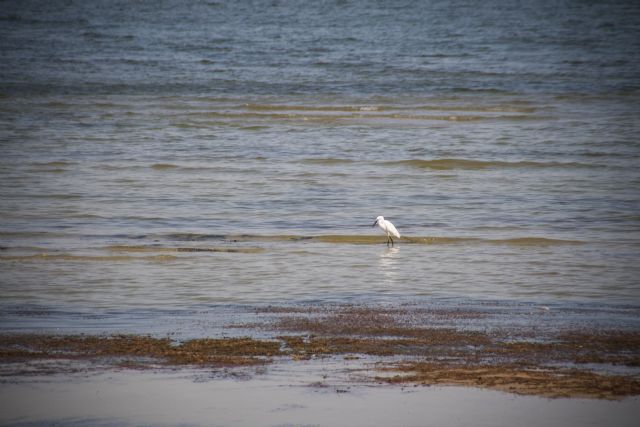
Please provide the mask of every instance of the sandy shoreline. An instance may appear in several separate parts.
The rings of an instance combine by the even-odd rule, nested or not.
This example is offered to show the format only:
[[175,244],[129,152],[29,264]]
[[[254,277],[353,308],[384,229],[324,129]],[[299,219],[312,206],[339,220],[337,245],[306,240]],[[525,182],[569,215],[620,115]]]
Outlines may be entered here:
[[550,427],[593,426],[635,426],[640,412],[640,399],[636,396],[619,401],[584,399],[550,399],[533,396],[520,396],[491,390],[461,387],[412,387],[390,386],[380,387],[337,382],[325,387],[310,386],[308,382],[323,381],[323,364],[331,372],[333,361],[306,361],[314,369],[302,369],[284,377],[282,372],[237,378],[223,377],[186,369],[157,372],[118,370],[91,375],[87,374],[38,376],[27,381],[2,383],[0,395],[4,408],[0,417],[0,424],[24,426],[60,425],[83,426],[127,426],[142,425],[165,426],[381,426],[399,425],[406,426],[515,426],[544,425]]

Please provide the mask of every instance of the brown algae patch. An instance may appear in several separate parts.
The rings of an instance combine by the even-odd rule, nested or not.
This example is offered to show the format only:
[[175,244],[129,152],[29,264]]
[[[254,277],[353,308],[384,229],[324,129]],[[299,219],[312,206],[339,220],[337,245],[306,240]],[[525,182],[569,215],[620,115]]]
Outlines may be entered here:
[[177,260],[176,256],[166,254],[141,256],[119,255],[83,255],[61,254],[56,254],[40,253],[42,254],[5,256],[0,256],[0,261],[12,261],[17,262],[21,261],[36,262],[123,262],[140,261],[163,262]]
[[559,334],[545,342],[535,342],[523,341],[502,343],[495,351],[496,355],[504,359],[525,359],[531,363],[543,363],[552,359],[555,363],[560,363],[580,365],[589,364],[614,365],[633,367],[640,367],[640,333],[636,332],[608,331],[595,331],[591,332],[579,331],[568,331]]
[[383,368],[382,371],[397,373],[393,376],[377,376],[378,381],[393,384],[452,385],[493,389],[523,395],[535,395],[553,398],[565,397],[584,398],[615,399],[640,394],[640,381],[636,378],[614,375],[605,375],[592,372],[572,369],[559,369],[534,367],[475,365],[461,365],[426,362],[417,362],[413,363],[402,363],[390,368]]
[[248,338],[197,339],[176,343],[168,339],[139,336],[59,336],[37,335],[2,335],[0,339],[0,364],[16,363],[39,359],[73,359],[77,360],[104,359],[109,365],[109,359],[116,365],[120,364],[122,358],[127,358],[127,363],[131,366],[140,367],[151,363],[163,365],[236,366],[243,366],[267,363],[270,357],[280,355],[280,343],[276,341],[260,341]]
[[264,248],[252,247],[231,248],[227,247],[167,247],[145,246],[114,245],[107,248],[113,252],[136,253],[147,253],[151,252],[172,253],[180,252],[191,253],[199,252],[208,253],[259,253],[264,252]]

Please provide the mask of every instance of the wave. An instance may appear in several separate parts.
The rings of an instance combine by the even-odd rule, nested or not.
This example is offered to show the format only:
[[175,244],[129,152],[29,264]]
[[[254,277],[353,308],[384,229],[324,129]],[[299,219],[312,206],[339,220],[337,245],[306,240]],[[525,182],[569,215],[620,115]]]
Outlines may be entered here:
[[[155,244],[128,245],[124,244],[112,245],[93,249],[105,250],[116,255],[81,255],[40,252],[32,255],[8,255],[17,248],[25,251],[25,247],[0,247],[5,255],[0,260],[58,260],[115,261],[146,259],[167,257],[180,253],[223,253],[256,254],[265,252],[267,248],[261,247],[260,243],[299,242],[364,245],[377,245],[385,243],[385,236],[378,234],[341,234],[307,235],[281,234],[270,235],[248,234],[215,234],[176,233],[172,234],[159,234],[140,236],[112,236],[121,239],[127,237],[133,240],[148,239],[165,242],[162,246]],[[550,238],[546,237],[528,236],[505,238],[490,238],[467,236],[403,236],[395,241],[412,245],[489,245],[538,246],[577,245],[589,244],[589,241]],[[49,234],[35,233],[0,233],[0,237],[5,236],[18,237],[53,236]],[[171,245],[170,241],[185,242],[211,242],[214,244],[201,246]],[[134,254],[156,254],[150,257],[134,256]],[[33,246],[34,250],[40,249]]]
[[392,119],[411,120],[428,121],[430,120],[437,121],[467,122],[472,121],[497,120],[537,120],[541,118],[537,116],[518,114],[520,115],[473,115],[469,114],[459,115],[423,115],[401,114],[395,114],[391,115],[387,115],[375,116],[378,117]]
[[[324,235],[253,235],[249,234],[233,235],[174,234],[173,234],[169,237],[177,240],[198,241],[217,240],[229,242],[312,242],[343,244],[379,244],[385,241],[384,235],[342,235],[338,234]],[[529,246],[572,245],[586,244],[588,242],[577,240],[557,239],[542,237],[530,236],[510,238],[493,239],[473,237],[402,236],[398,241],[409,244],[435,245],[444,244],[483,244]]]
[[[374,162],[375,165],[398,166],[407,166],[416,168],[438,170],[459,170],[505,169],[528,168],[595,168],[599,165],[575,162],[554,162],[520,161],[480,160],[449,158],[429,160],[417,159],[400,160],[380,162]],[[296,163],[320,165],[335,165],[356,163],[356,161],[350,159],[340,158],[308,158],[304,159],[294,160],[290,163]]]
[[111,256],[106,256],[97,255],[95,256],[87,255],[57,254],[39,253],[41,254],[25,255],[16,255],[0,256],[0,261],[59,261],[82,262],[119,262],[142,261],[159,261],[163,262],[176,260],[178,256],[168,255],[136,256],[119,255]]
[[[182,165],[170,163],[157,163],[150,166],[150,168],[156,171],[171,171],[176,170],[192,172],[197,172],[215,170],[220,170],[220,168],[213,167],[209,166],[197,165]],[[126,168],[135,169],[139,169],[139,166],[134,166],[128,167],[124,166],[120,169],[128,169]]]
[[[387,107],[370,105],[363,105],[359,106],[351,105],[318,105],[314,106],[306,105],[296,105],[260,104],[244,104],[234,107],[237,109],[242,109],[258,111],[312,111],[335,112],[355,112],[382,111],[390,108]],[[397,109],[394,106],[393,109]]]
[[68,171],[68,168],[78,164],[77,163],[64,161],[51,161],[49,162],[37,162],[31,163],[32,168],[33,167],[32,171],[38,173],[64,173]]
[[78,163],[66,161],[51,161],[49,162],[35,162],[31,164],[32,166],[41,167],[48,167],[46,168],[53,167],[59,168],[63,167],[76,165]]
[[311,105],[289,104],[263,104],[247,103],[238,105],[230,105],[226,108],[233,110],[243,110],[257,112],[311,112],[344,113],[374,113],[400,111],[433,111],[448,112],[452,111],[461,112],[498,113],[521,113],[528,114],[536,112],[537,108],[530,105],[514,104],[482,105],[458,105],[445,103],[440,105],[434,104],[387,104],[335,105]]
[[437,111],[452,111],[469,112],[504,113],[533,113],[537,110],[535,107],[527,106],[506,105],[486,106],[464,105],[422,105],[409,108],[414,110]]
[[[478,114],[420,114],[389,112],[380,114],[380,110],[372,107],[363,107],[356,111],[309,111],[303,110],[277,111],[265,111],[219,112],[213,111],[193,113],[188,115],[197,120],[214,120],[222,122],[228,120],[295,121],[329,123],[369,120],[430,121],[468,122],[492,120],[537,120],[542,117],[526,114],[504,114],[500,115],[490,114],[482,114],[490,112],[477,111]],[[190,126],[197,126],[199,122],[190,121]],[[442,112],[449,111],[443,108]]]
[[425,244],[463,244],[467,243],[488,244],[527,246],[540,246],[563,245],[579,245],[584,244],[587,242],[578,240],[556,239],[540,237],[525,237],[498,239],[493,239],[466,237],[403,237],[402,240],[412,243]]
[[[556,239],[537,237],[527,237],[500,239],[492,239],[468,237],[418,237],[404,236],[397,240],[404,243],[433,245],[444,244],[498,244],[502,245],[535,246],[564,245],[572,244],[583,244],[583,241]],[[329,243],[379,244],[384,238],[377,236],[323,235],[325,236],[317,236],[311,239]]]
[[147,253],[152,252],[202,252],[225,253],[259,253],[264,251],[264,248],[248,247],[239,248],[217,247],[166,247],[144,246],[114,245],[108,247],[109,251],[118,252]]
[[179,166],[174,164],[164,163],[156,163],[151,166],[152,169],[157,170],[167,170],[172,169],[179,168]]
[[427,169],[440,170],[452,170],[456,169],[471,170],[506,168],[581,168],[594,167],[594,165],[574,162],[563,163],[561,162],[547,162],[525,161],[510,162],[508,161],[489,161],[451,158],[441,159],[426,160],[416,159],[384,162],[381,164],[394,166],[396,165]]
[[82,199],[84,196],[81,194],[63,194],[53,193],[51,194],[33,194],[29,195],[29,198],[36,199],[54,199],[65,200]]
[[[196,166],[173,164],[174,163],[155,163],[150,165],[146,164],[122,164],[118,165],[114,164],[107,164],[98,166],[99,169],[107,171],[143,170],[149,168],[158,171],[170,171],[178,169],[185,171],[185,170],[194,171],[201,171],[210,170],[216,168],[198,165]],[[135,180],[130,182],[136,182]]]
[[299,160],[300,163],[311,164],[328,165],[345,164],[354,163],[353,160],[338,158],[310,158],[306,159]]
[[0,230],[0,238],[29,238],[52,237],[64,237],[69,234],[59,232],[39,231],[18,231]]

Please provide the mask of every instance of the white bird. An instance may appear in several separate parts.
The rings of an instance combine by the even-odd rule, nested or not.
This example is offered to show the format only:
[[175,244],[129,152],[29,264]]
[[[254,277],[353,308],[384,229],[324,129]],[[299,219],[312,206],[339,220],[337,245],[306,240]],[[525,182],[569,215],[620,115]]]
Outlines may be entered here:
[[381,230],[387,235],[387,246],[389,246],[389,241],[393,247],[394,242],[391,236],[395,236],[396,238],[400,238],[401,236],[394,225],[389,221],[385,220],[383,216],[378,216],[372,226],[378,225]]

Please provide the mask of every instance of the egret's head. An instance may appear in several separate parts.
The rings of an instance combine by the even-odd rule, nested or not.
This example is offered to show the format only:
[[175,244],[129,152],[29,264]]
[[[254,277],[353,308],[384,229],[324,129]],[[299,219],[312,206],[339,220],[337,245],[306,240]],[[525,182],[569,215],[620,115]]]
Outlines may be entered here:
[[374,226],[379,223],[379,222],[384,220],[384,217],[382,216],[378,216],[372,226]]

